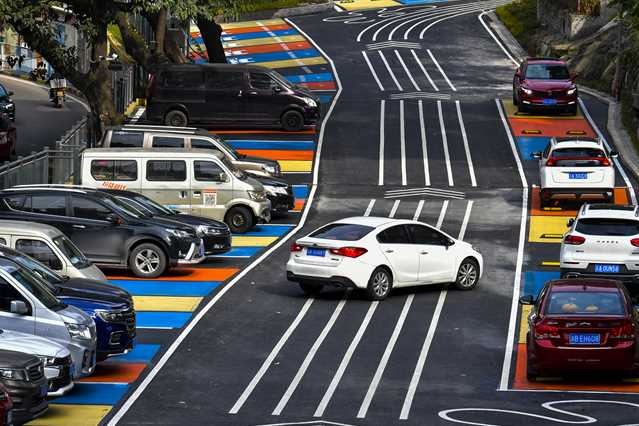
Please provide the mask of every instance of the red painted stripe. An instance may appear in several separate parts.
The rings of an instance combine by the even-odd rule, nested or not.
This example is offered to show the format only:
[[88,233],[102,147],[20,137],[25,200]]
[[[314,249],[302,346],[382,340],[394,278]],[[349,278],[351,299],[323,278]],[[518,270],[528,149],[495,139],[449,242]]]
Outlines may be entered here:
[[235,56],[259,53],[268,53],[293,50],[299,50],[312,48],[312,46],[309,42],[303,41],[299,42],[283,43],[273,43],[261,45],[232,48],[224,49],[227,53]]
[[312,90],[336,90],[336,86],[335,82],[329,81],[327,82],[305,82],[299,83],[300,86],[304,86]]
[[[192,269],[186,268],[172,268],[160,277],[154,279],[154,280],[177,281],[224,281],[236,273],[239,269],[231,268],[196,268]],[[141,279],[135,277],[132,275],[108,275],[108,279],[121,280],[132,280]]]
[[292,28],[287,24],[280,24],[278,25],[256,26],[250,27],[246,27],[225,29],[223,32],[224,35],[233,35],[246,33],[259,32],[264,32],[280,30],[286,30]]
[[241,149],[237,151],[243,154],[265,158],[275,160],[312,160],[314,152],[311,150],[257,150]]
[[306,199],[297,199],[296,198],[295,203],[294,211],[300,211],[303,209],[306,202]]
[[570,131],[583,131],[585,136],[596,137],[595,133],[587,122],[583,119],[564,119],[560,120],[529,118],[510,118],[510,123],[514,136],[521,136],[526,135],[526,131],[540,131],[535,136],[556,136],[554,137],[568,136]]
[[131,383],[136,381],[146,366],[144,363],[136,363],[115,362],[111,363],[100,363],[96,365],[95,372],[90,376],[79,379],[80,382],[99,382],[122,383]]

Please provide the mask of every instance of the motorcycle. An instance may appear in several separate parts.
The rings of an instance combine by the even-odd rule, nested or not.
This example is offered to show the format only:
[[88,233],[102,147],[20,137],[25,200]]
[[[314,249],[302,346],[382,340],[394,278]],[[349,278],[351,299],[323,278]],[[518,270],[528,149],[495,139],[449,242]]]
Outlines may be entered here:
[[50,96],[56,108],[62,108],[66,99],[65,93],[67,84],[66,83],[66,79],[62,78],[56,78],[49,81],[50,87]]

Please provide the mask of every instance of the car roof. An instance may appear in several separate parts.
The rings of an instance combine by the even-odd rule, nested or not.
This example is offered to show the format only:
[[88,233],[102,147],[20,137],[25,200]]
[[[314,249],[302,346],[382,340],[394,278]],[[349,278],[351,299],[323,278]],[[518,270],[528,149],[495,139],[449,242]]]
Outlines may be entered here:
[[537,64],[547,64],[566,65],[566,62],[558,58],[548,57],[530,57],[525,60],[528,64],[532,63]]
[[550,287],[552,291],[563,292],[583,292],[594,291],[619,292],[621,284],[618,281],[610,279],[584,278],[571,278],[567,279],[563,279],[553,280],[549,282]]
[[603,149],[603,143],[599,140],[595,139],[579,138],[569,138],[555,139],[551,139],[551,144],[554,149],[569,148],[586,148]]
[[101,156],[122,157],[131,159],[131,154],[144,154],[143,156],[137,155],[135,159],[142,157],[149,158],[176,158],[187,158],[194,155],[201,154],[208,156],[214,156],[220,159],[226,158],[223,153],[206,149],[194,148],[169,148],[155,149],[151,150],[147,148],[93,148],[84,150],[81,155],[98,159]]
[[210,132],[205,129],[192,127],[157,126],[137,125],[130,125],[126,125],[114,126],[107,128],[107,131],[116,132],[132,132],[162,134],[194,135],[208,137],[220,137],[213,133]]
[[[49,225],[34,222],[22,221],[0,220],[0,233],[14,233],[27,236],[36,236],[45,235],[50,238],[54,238],[63,235],[61,231],[54,227]],[[0,247],[0,249],[4,247]]]
[[620,219],[639,220],[639,207],[632,205],[600,204],[591,204],[585,203],[580,209],[578,215],[579,218],[611,218]]
[[397,219],[385,217],[365,216],[353,216],[355,217],[350,217],[339,220],[334,223],[357,224],[376,228],[390,223],[395,224],[423,224],[423,223],[411,220]]

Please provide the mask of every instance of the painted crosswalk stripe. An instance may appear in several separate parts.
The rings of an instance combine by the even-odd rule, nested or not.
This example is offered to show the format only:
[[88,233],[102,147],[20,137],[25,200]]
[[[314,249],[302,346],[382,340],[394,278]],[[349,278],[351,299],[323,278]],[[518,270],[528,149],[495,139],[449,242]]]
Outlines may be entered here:
[[108,384],[80,383],[76,383],[73,392],[67,395],[55,399],[55,404],[84,404],[107,405],[115,405],[124,395],[128,388],[128,384],[112,383]]
[[159,281],[151,280],[147,281],[143,280],[110,280],[111,283],[125,290],[134,295],[141,296],[205,296],[216,288],[221,285],[221,281],[203,281],[199,282],[191,281]]
[[191,316],[191,312],[146,312],[138,311],[136,314],[136,326],[140,329],[167,329],[180,328],[188,321]]

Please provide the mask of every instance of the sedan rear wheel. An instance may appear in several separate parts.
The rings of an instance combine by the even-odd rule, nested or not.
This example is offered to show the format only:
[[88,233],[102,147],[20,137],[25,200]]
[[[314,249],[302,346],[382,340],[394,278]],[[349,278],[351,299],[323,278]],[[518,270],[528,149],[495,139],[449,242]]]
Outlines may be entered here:
[[373,272],[369,280],[366,290],[367,297],[371,300],[384,300],[389,294],[392,288],[393,280],[390,271],[383,267],[378,267]]
[[458,272],[457,277],[455,283],[455,287],[460,290],[469,290],[473,289],[477,285],[479,278],[479,268],[477,264],[474,260],[470,259],[465,259],[460,266]]

